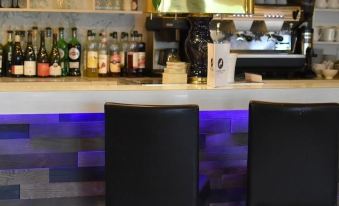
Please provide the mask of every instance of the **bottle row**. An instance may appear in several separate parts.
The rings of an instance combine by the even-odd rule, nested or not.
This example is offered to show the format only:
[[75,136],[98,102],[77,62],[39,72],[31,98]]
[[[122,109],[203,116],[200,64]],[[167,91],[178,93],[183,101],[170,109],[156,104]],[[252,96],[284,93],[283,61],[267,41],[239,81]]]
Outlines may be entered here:
[[128,76],[142,76],[145,72],[145,44],[142,40],[142,35],[135,31],[130,34],[130,39],[128,33],[122,31],[120,41],[118,41],[118,32],[111,32],[108,37],[105,32],[101,32],[98,39],[96,34],[92,30],[88,30],[86,45],[83,50],[77,36],[77,28],[72,28],[72,37],[70,41],[66,42],[64,36],[64,28],[61,27],[52,33],[52,29],[48,27],[44,30],[39,32],[38,27],[33,27],[32,30],[27,31],[27,43],[24,39],[26,31],[7,31],[7,42],[5,46],[0,45],[0,75],[10,77],[48,77],[71,76],[81,76],[83,71],[84,75],[89,77]]

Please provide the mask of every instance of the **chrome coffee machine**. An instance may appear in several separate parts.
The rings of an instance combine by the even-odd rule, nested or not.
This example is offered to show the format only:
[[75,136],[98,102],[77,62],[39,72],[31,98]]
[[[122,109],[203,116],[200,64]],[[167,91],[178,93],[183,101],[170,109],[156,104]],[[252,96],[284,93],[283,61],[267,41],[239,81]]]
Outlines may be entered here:
[[313,13],[314,1],[288,1],[283,5],[275,5],[255,4],[255,11],[253,15],[243,15],[231,14],[223,15],[215,14],[210,26],[212,39],[216,42],[230,42],[232,52],[238,53],[238,58],[235,71],[239,74],[246,72],[260,73],[268,77],[275,77],[279,78],[292,77],[301,77],[312,76],[311,70],[312,46],[312,28],[310,27]]

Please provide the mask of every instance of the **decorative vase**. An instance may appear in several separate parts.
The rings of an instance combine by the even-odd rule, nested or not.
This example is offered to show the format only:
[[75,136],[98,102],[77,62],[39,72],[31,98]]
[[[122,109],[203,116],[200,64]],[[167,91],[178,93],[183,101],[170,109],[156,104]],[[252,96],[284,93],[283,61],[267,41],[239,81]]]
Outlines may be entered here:
[[189,82],[197,84],[205,84],[207,81],[207,44],[212,42],[212,38],[211,40],[209,25],[212,18],[211,16],[191,16],[187,17],[189,21],[191,26],[187,38],[185,42],[185,51],[187,55],[190,64],[189,73]]

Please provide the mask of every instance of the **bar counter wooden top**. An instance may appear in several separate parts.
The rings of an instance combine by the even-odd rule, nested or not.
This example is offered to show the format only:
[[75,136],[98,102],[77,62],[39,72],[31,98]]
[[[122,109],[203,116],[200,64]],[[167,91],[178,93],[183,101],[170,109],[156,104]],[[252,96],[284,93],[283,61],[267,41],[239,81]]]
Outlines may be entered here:
[[305,103],[314,102],[339,102],[339,79],[329,80],[266,80],[262,83],[254,83],[238,82],[219,88],[213,88],[206,85],[200,85],[188,84],[178,85],[160,84],[161,80],[157,78],[68,78],[0,78],[0,114],[25,114],[48,113],[92,113],[103,112],[103,106],[105,102],[117,102],[141,104],[198,104],[201,110],[230,110],[247,109],[250,100],[256,100],[280,102],[301,102]]

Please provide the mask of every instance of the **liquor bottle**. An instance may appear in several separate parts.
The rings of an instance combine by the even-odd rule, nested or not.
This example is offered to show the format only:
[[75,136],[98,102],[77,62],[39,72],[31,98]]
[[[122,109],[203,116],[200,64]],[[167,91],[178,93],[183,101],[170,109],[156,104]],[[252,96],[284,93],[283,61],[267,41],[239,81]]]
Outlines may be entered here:
[[121,62],[120,60],[121,66],[121,75],[123,76],[127,76],[128,73],[127,68],[127,56],[129,45],[129,37],[128,33],[124,32],[121,33],[120,43],[121,47],[120,45],[121,50],[120,54]]
[[45,45],[45,32],[43,31],[41,31],[40,36],[40,48],[37,57],[37,71],[38,77],[48,77],[49,75],[49,60],[47,51]]
[[34,50],[34,52],[37,56],[39,49],[39,34],[38,27],[34,26],[33,28],[32,26],[32,42]]
[[146,52],[146,46],[144,41],[143,43],[142,36],[143,36],[142,34],[138,34],[137,46],[138,54],[138,63],[137,76],[141,76],[145,74],[145,70]]
[[127,70],[128,76],[134,76],[136,75],[136,71],[138,68],[138,58],[137,43],[135,37],[137,34],[138,33],[134,32],[132,33],[131,34],[131,39],[129,43],[129,46],[127,54]]
[[30,29],[28,32],[28,39],[27,46],[25,52],[24,70],[24,76],[27,77],[32,77],[36,76],[36,57],[33,44],[32,41],[33,32]]
[[121,75],[121,61],[120,54],[121,50],[118,40],[117,32],[113,32],[111,35],[112,37],[112,41],[110,45],[110,72],[111,76],[117,77]]
[[72,38],[68,45],[69,63],[69,76],[81,76],[80,61],[81,63],[81,45],[78,40],[77,37],[77,28],[73,27],[72,30]]
[[14,45],[13,42],[13,31],[9,30],[8,32],[7,30],[8,38],[7,43],[5,47],[5,65],[4,69],[5,75],[10,77],[12,73],[12,62]]
[[122,0],[113,0],[112,3],[112,9],[115,10],[122,10]]
[[23,54],[25,54],[25,44],[26,32],[24,30],[20,30],[22,31],[19,31],[20,37],[20,43],[22,50]]
[[90,30],[89,29],[87,34],[88,38],[87,40],[86,57],[86,76],[89,77],[98,77],[98,45],[95,38],[95,33],[94,33]]
[[15,42],[13,52],[12,69],[12,76],[15,77],[22,77],[24,73],[24,56],[21,47],[20,33],[18,30],[15,34]]
[[101,77],[107,77],[108,75],[109,70],[108,69],[108,55],[107,40],[106,33],[101,33],[101,40],[100,40],[98,52],[99,60],[98,64],[99,64],[98,72],[98,76]]
[[67,76],[69,71],[68,51],[68,45],[66,41],[64,39],[64,29],[65,28],[61,27],[59,29],[59,39],[57,43],[58,49],[59,49],[60,59],[60,65],[62,70],[61,73],[62,76]]
[[2,44],[0,42],[0,77],[3,76],[5,76],[5,72],[3,68],[4,68],[4,56],[3,58],[4,52],[4,48]]
[[52,37],[52,29],[50,27],[46,27],[45,45],[46,47],[47,53],[50,53],[51,51],[53,42]]
[[57,34],[55,33],[53,33],[53,42],[52,49],[50,54],[49,69],[49,75],[52,77],[60,77],[62,74],[62,69],[60,63],[60,57],[59,50],[57,44]]

